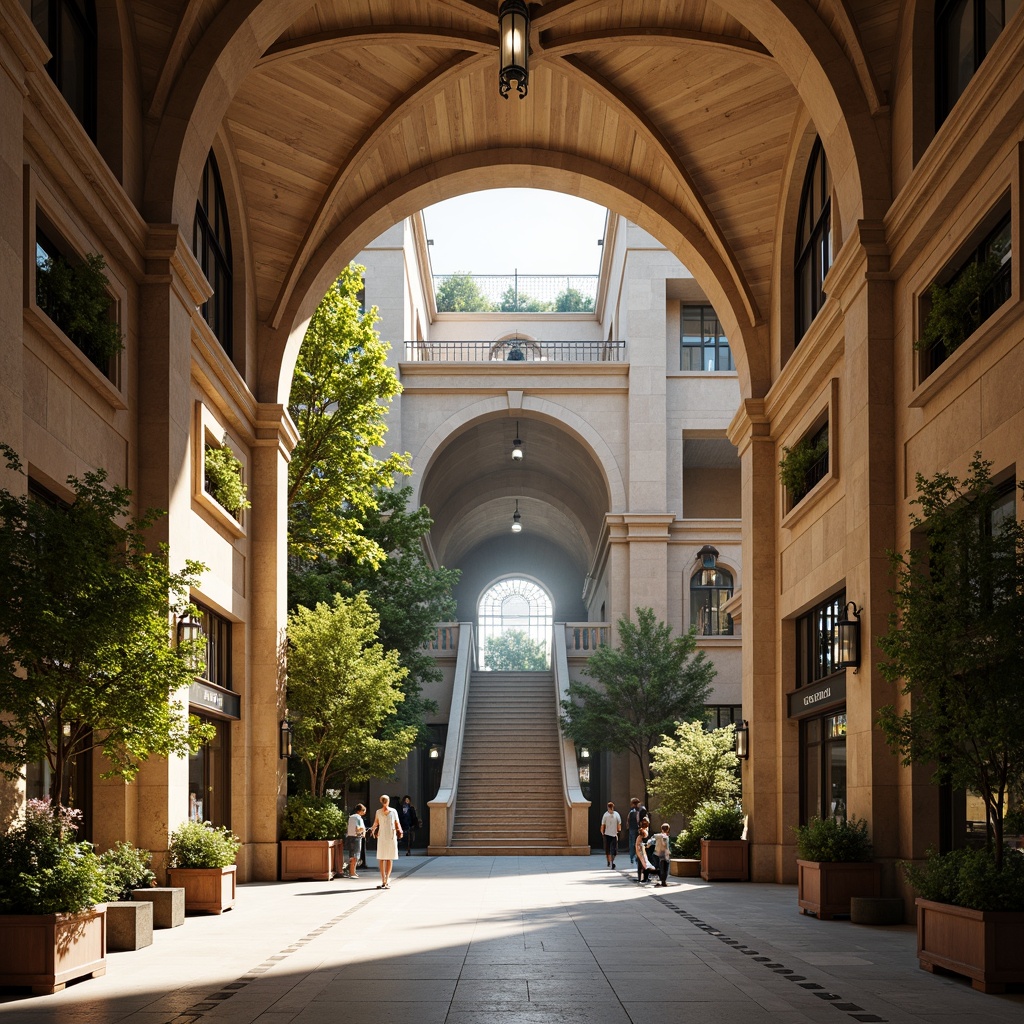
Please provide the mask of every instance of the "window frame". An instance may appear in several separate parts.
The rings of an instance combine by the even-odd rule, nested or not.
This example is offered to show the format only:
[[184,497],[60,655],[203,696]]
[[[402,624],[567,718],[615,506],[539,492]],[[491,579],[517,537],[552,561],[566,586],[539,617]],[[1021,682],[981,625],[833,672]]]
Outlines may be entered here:
[[[721,575],[729,577],[729,585],[705,585],[701,583],[695,584],[694,580],[701,580],[706,570],[699,567],[690,575],[689,585],[690,618],[689,629],[699,625],[696,619],[697,611],[706,609],[709,614],[709,621],[715,622],[725,616],[727,629],[708,632],[697,631],[697,638],[734,636],[734,625],[732,617],[723,607],[734,595],[735,583],[733,573],[727,568],[718,566],[712,571],[716,576]],[[723,602],[719,596],[719,613],[715,615],[714,602],[714,595],[720,595],[727,592],[728,596]]]
[[[98,25],[94,0],[32,0],[29,6],[29,15],[37,31],[52,54],[45,67],[46,72],[90,138],[95,142],[97,137],[98,83]],[[75,64],[69,64],[69,58],[75,55],[74,40],[69,41],[66,36],[68,29],[78,30],[76,39],[81,39],[83,64],[80,68]],[[81,88],[82,110],[78,110],[69,95],[69,77]]]
[[[794,348],[798,345],[810,328],[826,299],[823,288],[823,282],[832,264],[831,199],[831,176],[821,137],[816,136],[808,160],[801,191],[796,227],[793,269],[794,297]],[[813,289],[807,297],[803,293],[803,273],[809,265],[811,274],[807,285]],[[804,298],[810,301],[810,317],[804,323]],[[820,206],[814,204],[814,184],[821,196]],[[813,222],[805,233],[804,229],[808,216],[813,216]],[[806,233],[807,242],[801,242]]]
[[846,605],[846,592],[844,587],[822,600],[795,619],[795,681],[796,689],[817,685],[829,678],[845,674],[845,669],[832,668],[834,630]]
[[[680,302],[680,323],[679,366],[680,372],[713,372],[718,373],[735,372],[735,366],[728,340],[716,311],[713,306],[707,303]],[[685,327],[687,321],[686,310],[699,310],[699,344],[686,343],[687,334]],[[701,352],[700,365],[696,368],[684,365],[684,354],[691,354],[697,351]],[[715,366],[710,369],[706,368],[707,356],[710,352]],[[724,348],[727,365],[721,366],[721,356]],[[711,327],[717,329],[709,331]]]
[[192,246],[194,254],[214,293],[201,306],[201,314],[229,358],[233,358],[233,263],[230,224],[225,193],[215,155],[212,149],[204,166],[195,211]]

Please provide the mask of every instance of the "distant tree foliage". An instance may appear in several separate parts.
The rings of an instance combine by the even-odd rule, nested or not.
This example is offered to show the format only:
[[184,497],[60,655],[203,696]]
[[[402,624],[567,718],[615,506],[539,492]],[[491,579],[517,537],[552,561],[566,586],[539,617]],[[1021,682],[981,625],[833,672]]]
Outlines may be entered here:
[[549,312],[553,311],[553,304],[519,292],[515,286],[510,286],[502,295],[499,305],[500,311],[510,313],[526,313]]
[[594,301],[592,297],[585,296],[577,289],[569,287],[556,296],[554,304],[554,312],[594,312]]
[[509,629],[496,636],[487,637],[484,648],[484,668],[496,671],[542,671],[548,669],[548,659],[545,645],[530,638],[523,630]]
[[662,742],[651,749],[652,792],[662,815],[682,814],[689,819],[699,804],[709,801],[719,803],[736,801],[740,793],[739,760],[735,752],[735,729],[732,724],[709,732],[700,721],[680,722],[672,736],[662,736]]
[[670,626],[657,620],[652,608],[636,608],[636,623],[624,617],[618,621],[619,647],[602,646],[591,655],[584,672],[599,684],[595,686],[575,681],[569,687],[567,700],[562,701],[562,728],[565,735],[580,744],[617,753],[628,751],[636,758],[643,778],[645,803],[650,781],[649,753],[661,737],[673,733],[679,722],[702,718],[716,669],[703,652],[697,652],[695,630],[675,637]]
[[380,459],[373,453],[385,444],[388,403],[402,390],[394,369],[387,365],[388,343],[382,341],[373,326],[378,320],[376,307],[362,313],[358,299],[364,268],[353,264],[345,269],[316,309],[300,348],[288,408],[301,436],[289,463],[288,512],[290,554],[303,559],[347,554],[377,565],[386,552],[363,533],[362,521],[376,506],[381,490],[393,486],[395,474],[409,475],[409,455],[395,453]]
[[438,312],[490,312],[494,310],[494,306],[483,294],[469,272],[459,272],[446,277],[436,290],[435,301]]

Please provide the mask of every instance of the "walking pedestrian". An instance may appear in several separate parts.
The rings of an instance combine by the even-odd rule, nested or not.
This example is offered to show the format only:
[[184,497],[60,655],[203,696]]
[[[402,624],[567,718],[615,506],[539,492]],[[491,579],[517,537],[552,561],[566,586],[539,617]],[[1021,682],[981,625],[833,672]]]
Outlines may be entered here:
[[648,832],[645,827],[641,827],[635,845],[635,849],[637,869],[637,880],[638,884],[646,884],[649,880],[652,870],[647,854],[647,846]]
[[353,810],[349,816],[344,846],[344,851],[348,861],[348,877],[357,879],[356,866],[366,829],[363,816],[366,812],[366,807],[360,803]]
[[608,867],[614,869],[617,850],[618,836],[621,829],[621,817],[615,810],[614,802],[608,801],[606,813],[602,817],[600,829],[603,839],[603,843]]
[[654,851],[657,861],[658,876],[660,880],[658,884],[662,887],[668,887],[667,879],[669,872],[671,852],[670,823],[663,823],[660,831],[655,840]]
[[404,844],[407,856],[411,855],[416,831],[421,825],[416,809],[412,803],[410,795],[404,795],[400,803],[398,809],[399,822],[404,834]]
[[635,864],[635,845],[640,826],[641,818],[640,809],[642,805],[639,797],[632,797],[630,801],[630,809],[627,815],[628,850],[631,867]]
[[376,813],[371,833],[377,840],[377,858],[382,882],[377,888],[389,889],[393,862],[398,856],[398,841],[403,835],[396,810],[390,807],[389,796],[385,794],[380,797],[381,806]]

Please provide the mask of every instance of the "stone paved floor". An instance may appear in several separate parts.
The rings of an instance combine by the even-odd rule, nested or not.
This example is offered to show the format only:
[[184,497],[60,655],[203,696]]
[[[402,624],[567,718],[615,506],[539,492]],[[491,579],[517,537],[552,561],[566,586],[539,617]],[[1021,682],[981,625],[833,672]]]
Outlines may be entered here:
[[917,967],[913,927],[871,928],[843,921],[821,922],[798,914],[794,887],[675,879],[670,888],[638,887],[625,870],[609,871],[600,855],[587,858],[401,858],[390,891],[378,891],[372,865],[359,879],[328,882],[257,884],[240,887],[236,908],[223,916],[190,916],[182,928],[158,932],[151,948],[109,955],[107,976],[71,985],[63,993],[35,998],[17,990],[0,990],[0,1020],[5,1024],[292,1024],[342,1024],[351,1020],[413,1024],[615,1024],[696,1021],[706,1024],[851,1024],[855,1021],[900,1024],[1024,1024],[1024,993],[1002,996],[977,994],[963,980],[929,975]]

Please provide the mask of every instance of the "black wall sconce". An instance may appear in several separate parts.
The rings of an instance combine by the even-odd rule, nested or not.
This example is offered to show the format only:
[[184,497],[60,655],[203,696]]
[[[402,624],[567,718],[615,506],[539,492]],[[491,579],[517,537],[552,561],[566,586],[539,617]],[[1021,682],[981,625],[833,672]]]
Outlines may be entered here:
[[[834,626],[833,653],[833,669],[852,668],[856,674],[860,663],[860,625],[859,618],[862,608],[858,608],[853,601],[848,601],[844,607],[839,620]],[[853,619],[847,613],[852,609]]]
[[280,723],[279,732],[279,758],[284,759],[292,756],[292,740],[293,732],[291,724],[287,719],[283,719]]
[[738,758],[745,760],[749,758],[749,724],[747,720],[744,720],[735,726],[735,751]]

